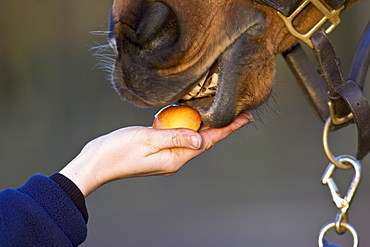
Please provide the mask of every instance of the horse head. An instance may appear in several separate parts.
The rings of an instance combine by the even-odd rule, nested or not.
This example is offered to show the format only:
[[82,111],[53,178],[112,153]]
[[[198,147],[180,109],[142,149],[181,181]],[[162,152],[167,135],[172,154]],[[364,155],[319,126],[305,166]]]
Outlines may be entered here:
[[[239,113],[257,108],[269,98],[272,90],[275,71],[275,56],[291,47],[298,41],[290,33],[275,9],[251,0],[164,0],[160,1],[146,0],[115,0],[111,11],[110,22],[109,42],[116,52],[116,56],[112,76],[113,85],[117,92],[127,100],[141,107],[161,106],[175,102],[191,106],[198,110],[204,123],[211,127],[221,127],[230,123]],[[321,13],[313,6],[309,6],[293,22],[298,30],[305,32],[321,18]]]

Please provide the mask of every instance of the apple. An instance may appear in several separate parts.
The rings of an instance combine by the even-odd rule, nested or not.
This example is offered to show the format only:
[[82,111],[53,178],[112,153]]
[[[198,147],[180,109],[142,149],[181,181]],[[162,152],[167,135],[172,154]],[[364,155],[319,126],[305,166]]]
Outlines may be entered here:
[[190,107],[181,105],[172,105],[162,109],[156,114],[153,122],[152,127],[156,129],[184,128],[191,129],[195,131],[198,131],[201,125],[201,118],[199,113],[194,109]]

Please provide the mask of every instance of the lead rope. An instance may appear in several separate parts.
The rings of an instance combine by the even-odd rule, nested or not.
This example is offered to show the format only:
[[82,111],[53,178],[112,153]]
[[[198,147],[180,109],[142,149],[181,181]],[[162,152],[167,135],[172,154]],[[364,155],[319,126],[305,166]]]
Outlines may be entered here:
[[[334,228],[337,234],[344,234],[347,230],[351,233],[353,240],[353,247],[357,247],[359,243],[359,239],[356,229],[349,223],[348,216],[348,210],[351,204],[351,202],[360,182],[361,176],[361,164],[355,157],[348,155],[342,155],[334,157],[330,150],[328,140],[328,134],[332,124],[332,118],[329,117],[325,125],[323,133],[323,144],[325,153],[330,162],[323,175],[321,181],[323,184],[328,186],[333,202],[339,211],[336,215],[335,220],[324,225],[319,232],[318,243],[318,247],[340,247],[337,245],[328,243],[325,239],[325,235],[330,229]],[[348,170],[352,168],[354,171],[354,176],[346,194],[345,197],[342,197],[333,178],[333,175],[336,169]]]

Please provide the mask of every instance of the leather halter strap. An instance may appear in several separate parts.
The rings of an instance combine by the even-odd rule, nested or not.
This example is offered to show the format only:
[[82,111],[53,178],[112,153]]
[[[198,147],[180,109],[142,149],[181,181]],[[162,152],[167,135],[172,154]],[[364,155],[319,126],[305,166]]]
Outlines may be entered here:
[[[349,0],[254,0],[255,2],[266,5],[278,11],[278,15],[282,18],[291,34],[304,42],[313,49],[318,65],[318,72],[313,66],[305,53],[299,44],[294,47],[290,50],[283,53],[284,57],[298,81],[306,96],[317,114],[324,122],[331,116],[332,122],[332,130],[339,129],[351,123],[355,123],[358,130],[358,136],[357,159],[361,160],[370,152],[370,106],[366,98],[363,93],[363,89],[366,73],[370,64],[370,21],[362,37],[352,64],[349,77],[347,81],[345,80],[341,70],[339,58],[336,55],[334,48],[327,35],[340,23],[339,14]],[[324,16],[308,33],[304,34],[299,33],[293,26],[292,21],[309,4],[313,4]],[[328,20],[333,24],[327,30],[323,31],[317,32],[322,24]]]
[[356,157],[360,160],[364,158],[370,151],[370,107],[366,98],[363,93],[363,88],[366,75],[370,62],[370,21],[364,32],[353,60],[348,79],[347,81],[345,80],[340,67],[340,62],[330,41],[325,31],[319,32],[311,37],[310,40],[318,65],[318,73],[299,44],[282,54],[284,57],[300,84],[305,94],[319,117],[325,122],[330,116],[338,122],[333,122],[333,131],[354,122],[358,130],[358,144]]
[[[297,8],[302,1],[303,0],[253,0],[256,2],[273,8],[278,11],[282,14],[286,16],[288,16],[292,14]],[[326,4],[331,8],[335,10],[338,9],[349,1],[350,0],[325,0]]]
[[[331,112],[332,122],[335,127],[333,130],[340,128],[354,121],[356,124],[358,132],[358,137],[357,158],[361,160],[370,150],[370,106],[360,86],[362,84],[363,86],[363,81],[355,82],[351,80],[345,81],[341,70],[339,58],[337,57],[333,46],[326,33],[322,31],[318,33],[311,38],[313,45],[313,50],[319,65],[319,72],[324,80],[330,101],[332,113]],[[365,57],[362,63],[368,67],[370,59]],[[352,67],[352,69],[357,71],[365,69],[361,66],[356,68]],[[367,50],[370,50],[370,40],[368,40]],[[333,119],[339,120],[337,124]]]

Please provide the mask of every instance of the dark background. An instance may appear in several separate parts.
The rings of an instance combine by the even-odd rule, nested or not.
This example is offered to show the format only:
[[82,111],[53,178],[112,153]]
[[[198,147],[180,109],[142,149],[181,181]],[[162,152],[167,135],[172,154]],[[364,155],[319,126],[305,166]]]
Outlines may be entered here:
[[[127,179],[107,184],[89,196],[87,202],[90,216],[88,240],[81,246],[292,246],[315,246],[319,229],[327,222],[334,220],[337,210],[331,199],[328,188],[320,183],[320,178],[328,163],[321,145],[322,124],[314,114],[282,58],[278,55],[275,90],[273,98],[255,114],[259,120],[237,132],[188,164],[174,176]],[[40,0],[36,1],[2,0],[0,11],[0,189],[21,186],[28,177],[36,173],[48,175],[58,171],[74,157],[89,140],[118,128],[133,125],[151,126],[153,116],[159,108],[141,109],[121,100],[110,86],[106,73],[100,67],[91,47],[107,44],[105,36],[93,35],[91,31],[106,31],[107,20],[112,0]],[[343,22],[330,36],[343,63],[343,69],[346,74],[357,42],[369,18],[370,2],[363,0],[341,15]],[[370,216],[370,160],[367,156],[363,162],[363,178],[362,183],[350,209],[350,223],[358,229],[362,246],[370,246],[369,228]],[[355,154],[356,130],[353,126],[330,135],[331,148],[335,154]],[[335,173],[343,195],[345,195],[352,172]],[[328,238],[349,247],[350,237],[348,233],[341,237],[330,233]],[[365,88],[366,93],[370,99],[369,90]]]

